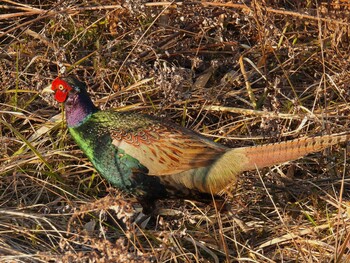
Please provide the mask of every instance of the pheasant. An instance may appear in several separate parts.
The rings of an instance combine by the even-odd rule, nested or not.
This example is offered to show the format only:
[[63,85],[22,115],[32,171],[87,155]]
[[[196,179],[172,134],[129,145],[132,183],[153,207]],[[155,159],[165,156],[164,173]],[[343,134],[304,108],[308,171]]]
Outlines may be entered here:
[[347,141],[350,137],[349,133],[297,139],[289,141],[258,146],[235,148],[229,148],[213,142],[201,135],[172,123],[151,116],[133,112],[101,111],[94,105],[87,92],[85,84],[73,77],[57,78],[52,82],[52,86],[45,89],[44,92],[52,92],[57,101],[64,104],[67,125],[71,135],[99,173],[116,188],[134,195],[144,208],[148,207],[158,199],[169,198],[182,198],[202,200],[211,200],[213,195],[217,194],[228,185],[236,182],[240,173],[281,163],[299,158],[309,153],[319,151],[332,145]]

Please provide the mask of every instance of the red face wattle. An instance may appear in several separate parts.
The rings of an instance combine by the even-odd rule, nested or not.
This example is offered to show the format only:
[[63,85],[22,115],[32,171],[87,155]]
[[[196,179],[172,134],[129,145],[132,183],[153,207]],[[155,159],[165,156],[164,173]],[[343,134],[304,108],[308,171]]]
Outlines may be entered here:
[[52,83],[51,89],[55,92],[55,94],[54,96],[57,101],[61,103],[65,102],[67,98],[69,93],[72,89],[72,87],[65,81],[59,78],[56,78]]

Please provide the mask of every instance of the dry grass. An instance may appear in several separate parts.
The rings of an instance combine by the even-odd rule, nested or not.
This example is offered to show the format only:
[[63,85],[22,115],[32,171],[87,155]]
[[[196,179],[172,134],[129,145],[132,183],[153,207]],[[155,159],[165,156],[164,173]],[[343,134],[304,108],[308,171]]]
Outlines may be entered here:
[[159,217],[150,221],[144,229],[133,224],[139,210],[134,201],[113,189],[99,177],[71,139],[59,115],[56,123],[49,119],[61,111],[50,98],[41,98],[40,91],[61,72],[74,74],[87,83],[91,94],[100,107],[140,111],[165,117],[232,147],[266,143],[319,134],[328,134],[349,130],[349,11],[350,1],[247,1],[243,4],[215,2],[145,3],[139,0],[121,1],[27,1],[2,1],[0,7],[0,107],[0,176],[0,262],[224,262],[349,262],[349,171],[346,148],[339,146],[294,162],[242,175],[240,183],[227,197],[234,213],[217,213],[213,206],[187,201],[163,201],[158,204],[160,208],[168,208]]

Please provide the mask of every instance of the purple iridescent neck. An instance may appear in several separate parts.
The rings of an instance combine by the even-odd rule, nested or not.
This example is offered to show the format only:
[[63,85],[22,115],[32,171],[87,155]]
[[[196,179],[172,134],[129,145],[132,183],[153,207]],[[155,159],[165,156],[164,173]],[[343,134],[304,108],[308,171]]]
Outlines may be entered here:
[[65,104],[66,119],[68,127],[76,127],[83,123],[87,118],[90,115],[98,110],[94,105],[90,98],[86,92],[82,92],[84,93],[80,93],[70,94],[70,95],[66,101]]

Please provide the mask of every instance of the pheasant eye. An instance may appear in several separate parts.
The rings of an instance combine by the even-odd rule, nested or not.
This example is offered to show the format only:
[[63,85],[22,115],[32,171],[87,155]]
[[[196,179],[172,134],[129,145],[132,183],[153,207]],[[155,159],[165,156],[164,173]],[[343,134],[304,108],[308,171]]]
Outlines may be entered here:
[[59,90],[63,91],[64,89],[64,87],[61,83],[58,87]]

